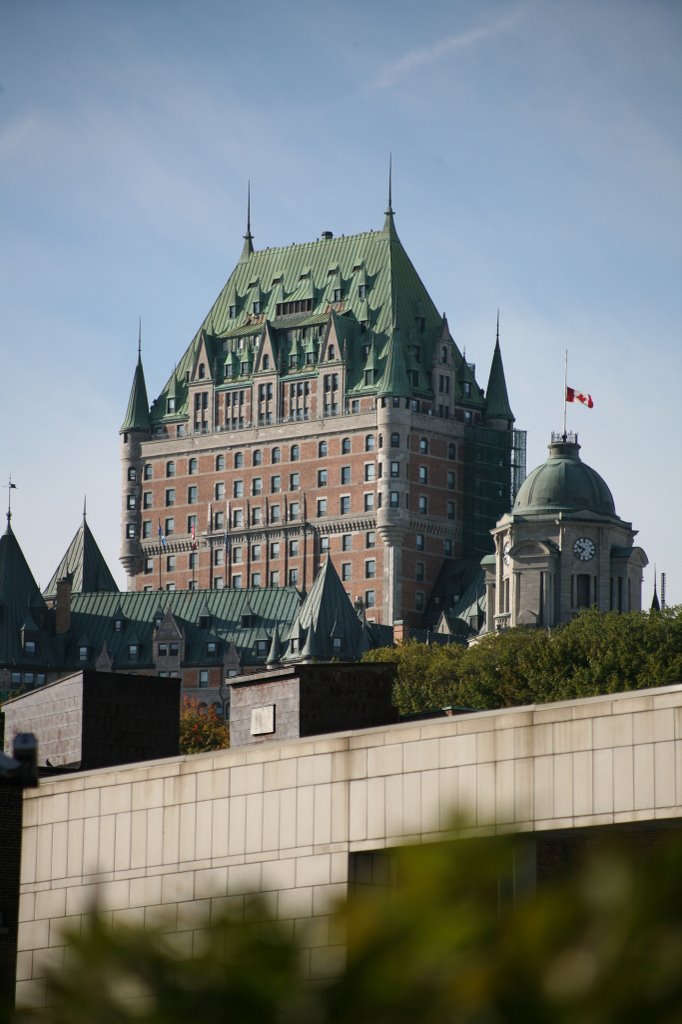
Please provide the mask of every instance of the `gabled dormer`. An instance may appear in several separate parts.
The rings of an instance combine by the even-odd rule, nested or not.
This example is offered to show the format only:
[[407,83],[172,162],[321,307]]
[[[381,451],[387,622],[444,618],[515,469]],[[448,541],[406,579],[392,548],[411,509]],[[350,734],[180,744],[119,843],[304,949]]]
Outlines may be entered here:
[[194,363],[190,377],[191,384],[200,384],[205,381],[208,383],[213,381],[212,364],[212,357],[210,352],[208,338],[204,330],[200,334],[195,354]]

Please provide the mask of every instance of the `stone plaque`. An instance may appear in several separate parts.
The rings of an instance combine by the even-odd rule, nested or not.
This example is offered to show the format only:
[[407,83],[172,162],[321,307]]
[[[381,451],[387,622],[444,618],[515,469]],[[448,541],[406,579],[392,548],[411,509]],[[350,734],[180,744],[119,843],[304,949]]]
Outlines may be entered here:
[[275,705],[269,705],[252,709],[251,714],[251,735],[259,735],[271,733],[275,732]]

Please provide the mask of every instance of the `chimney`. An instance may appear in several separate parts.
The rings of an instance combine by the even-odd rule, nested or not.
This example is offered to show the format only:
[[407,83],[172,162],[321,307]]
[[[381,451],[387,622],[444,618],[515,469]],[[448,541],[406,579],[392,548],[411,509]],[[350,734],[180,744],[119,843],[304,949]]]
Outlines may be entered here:
[[410,631],[409,624],[403,620],[396,620],[393,625],[393,638],[396,645],[401,644],[409,639]]
[[56,591],[56,617],[55,619],[57,635],[62,635],[68,632],[70,628],[70,608],[72,588],[72,577],[68,575],[57,582]]

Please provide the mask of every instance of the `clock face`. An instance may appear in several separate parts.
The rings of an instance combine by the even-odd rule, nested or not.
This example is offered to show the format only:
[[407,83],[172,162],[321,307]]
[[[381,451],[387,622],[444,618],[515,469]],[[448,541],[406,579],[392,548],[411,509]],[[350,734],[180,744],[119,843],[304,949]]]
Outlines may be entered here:
[[504,545],[503,549],[503,553],[504,563],[508,565],[511,560],[510,552],[511,548],[511,544],[508,540]]
[[582,561],[589,561],[595,556],[596,550],[595,544],[590,538],[580,537],[573,543],[573,552],[576,558]]

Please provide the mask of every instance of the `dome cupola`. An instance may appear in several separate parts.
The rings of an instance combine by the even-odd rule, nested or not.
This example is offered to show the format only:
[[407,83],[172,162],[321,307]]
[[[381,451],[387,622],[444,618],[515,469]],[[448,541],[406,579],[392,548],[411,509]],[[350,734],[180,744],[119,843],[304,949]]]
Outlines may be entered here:
[[616,516],[614,501],[609,487],[598,473],[582,461],[579,454],[580,448],[576,434],[553,434],[547,460],[528,475],[519,490],[512,511],[524,515],[540,515],[550,512],[574,512],[584,510],[601,515]]

